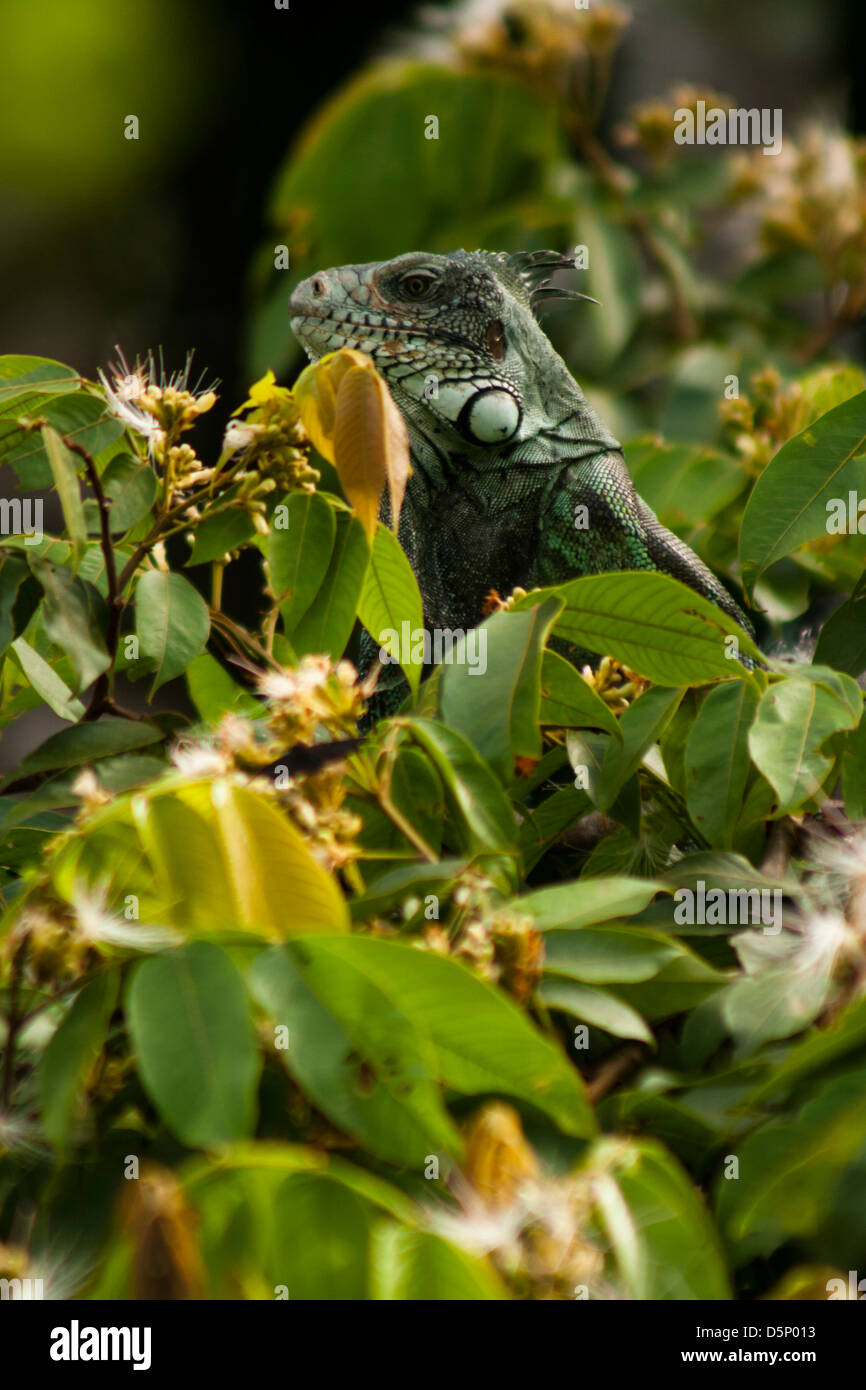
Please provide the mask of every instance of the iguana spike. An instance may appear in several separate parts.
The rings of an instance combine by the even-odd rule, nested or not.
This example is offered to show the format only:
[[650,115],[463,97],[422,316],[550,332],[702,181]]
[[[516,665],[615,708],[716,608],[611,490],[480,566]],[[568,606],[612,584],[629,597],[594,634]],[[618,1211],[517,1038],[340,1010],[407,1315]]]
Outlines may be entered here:
[[558,301],[573,302],[584,300],[595,303],[600,302],[581,293],[556,286],[551,283],[551,272],[577,269],[575,257],[548,250],[515,253],[506,257],[505,262],[517,275],[527,291],[532,309],[536,316],[549,304]]
[[576,269],[574,257],[547,250],[542,251],[520,252],[507,256],[506,262],[520,277],[529,289],[533,288],[553,270]]
[[533,310],[540,310],[555,302],[575,302],[581,300],[597,304],[601,302],[590,296],[564,288],[544,284],[533,291],[531,295],[531,303]]

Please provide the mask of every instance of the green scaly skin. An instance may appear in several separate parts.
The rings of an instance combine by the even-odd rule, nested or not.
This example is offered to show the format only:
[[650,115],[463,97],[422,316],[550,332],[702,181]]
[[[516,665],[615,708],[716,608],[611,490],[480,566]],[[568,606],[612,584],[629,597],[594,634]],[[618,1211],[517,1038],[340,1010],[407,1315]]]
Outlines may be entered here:
[[[447,255],[411,253],[389,261],[324,270],[299,284],[290,301],[293,328],[312,361],[345,346],[367,353],[385,378],[408,426],[413,468],[400,518],[399,538],[417,576],[428,629],[465,630],[482,621],[486,595],[561,583],[578,576],[621,570],[658,570],[675,576],[752,631],[748,618],[712,573],[684,543],[664,527],[636,493],[618,443],[591,407],[539,324],[537,316],[548,299],[581,299],[579,295],[550,286],[551,272],[574,268],[573,262],[550,251],[513,255],[458,251]],[[388,668],[378,712],[396,706],[406,689],[395,667]],[[367,640],[361,654],[365,668],[374,660],[376,646]]]

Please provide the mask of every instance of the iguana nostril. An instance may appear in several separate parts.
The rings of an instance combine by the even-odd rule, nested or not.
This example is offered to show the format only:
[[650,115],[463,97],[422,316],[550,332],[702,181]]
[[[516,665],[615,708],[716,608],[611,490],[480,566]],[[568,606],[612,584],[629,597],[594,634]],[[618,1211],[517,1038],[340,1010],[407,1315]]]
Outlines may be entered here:
[[316,297],[322,297],[325,293],[325,283],[323,278],[317,276],[313,278],[311,286],[312,294]]

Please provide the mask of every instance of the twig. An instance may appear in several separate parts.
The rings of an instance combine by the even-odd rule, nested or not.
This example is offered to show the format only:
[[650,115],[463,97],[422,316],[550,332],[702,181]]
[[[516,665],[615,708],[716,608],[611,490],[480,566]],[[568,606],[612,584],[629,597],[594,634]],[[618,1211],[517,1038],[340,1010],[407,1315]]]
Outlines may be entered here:
[[587,1096],[593,1104],[597,1103],[623,1079],[637,1068],[643,1060],[647,1051],[646,1045],[631,1043],[616,1052],[600,1066],[594,1077],[587,1085]]
[[123,604],[118,581],[110,527],[110,509],[94,459],[81,444],[64,437],[64,442],[69,449],[83,459],[88,480],[96,498],[100,521],[100,544],[105,563],[109,613],[106,634],[106,644],[111,664],[96,680],[84,720],[93,720],[103,712],[111,690],[111,680],[119,636],[120,618]]
[[221,611],[223,582],[223,576],[227,561],[223,559],[212,562],[211,571],[211,607],[217,611]]

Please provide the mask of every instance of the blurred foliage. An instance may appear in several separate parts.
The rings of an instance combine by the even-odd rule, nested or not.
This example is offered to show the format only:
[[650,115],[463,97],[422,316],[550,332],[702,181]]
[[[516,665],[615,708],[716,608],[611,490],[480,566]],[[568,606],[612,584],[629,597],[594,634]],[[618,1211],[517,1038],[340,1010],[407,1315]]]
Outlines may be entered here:
[[[89,380],[49,358],[0,357],[0,457],[17,473],[23,497],[51,485],[63,515],[56,534],[7,536],[0,546],[0,726],[43,707],[59,726],[0,784],[3,1061],[0,1080],[0,1276],[44,1279],[49,1298],[687,1299],[837,1297],[865,1245],[866,761],[863,534],[828,528],[829,503],[864,493],[866,394],[861,367],[834,356],[857,312],[866,272],[857,198],[824,196],[810,141],[831,140],[849,193],[860,189],[861,153],[843,136],[810,136],[778,161],[667,154],[665,100],[623,116],[624,145],[644,161],[639,172],[613,160],[597,133],[621,12],[515,2],[489,27],[457,37],[453,66],[391,65],[364,75],[315,120],[274,192],[275,224],[297,252],[291,273],[264,287],[253,335],[261,371],[208,461],[195,434],[217,393],[143,359]],[[804,613],[812,597],[845,597],[822,623],[816,650],[773,659],[715,607],[661,573],[600,575],[504,599],[484,625],[493,659],[482,681],[449,662],[428,678],[406,657],[411,694],[396,716],[360,725],[372,688],[344,657],[357,621],[373,635],[418,624],[422,601],[406,556],[374,510],[385,487],[397,512],[406,478],[405,442],[385,385],[359,353],[336,353],[284,388],[287,284],[320,265],[461,241],[503,248],[586,242],[601,308],[559,336],[568,360],[629,427],[626,458],[646,499],[724,573],[737,572],[776,624]],[[716,231],[734,195],[758,209],[741,268],[722,284],[698,267],[703,207]],[[261,574],[259,618],[243,627],[223,609],[223,573],[243,553]],[[553,635],[598,653],[597,669],[579,670],[546,644]],[[124,707],[124,682],[139,682],[145,714]],[[424,119],[440,109],[440,142],[423,142]]]
[[[63,198],[79,210],[176,161],[196,137],[203,98],[215,76],[207,61],[213,50],[207,35],[206,10],[170,4],[170,0],[143,0],[114,12],[98,0],[50,0],[36,7],[24,0],[4,0],[2,19],[3,77],[0,87],[0,127],[16,136],[0,143],[0,181],[8,198]],[[135,142],[124,137],[124,119],[131,114],[138,116],[142,136]]]

